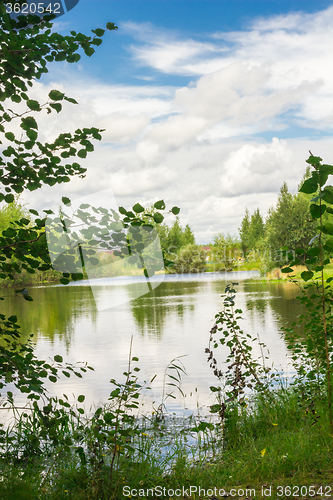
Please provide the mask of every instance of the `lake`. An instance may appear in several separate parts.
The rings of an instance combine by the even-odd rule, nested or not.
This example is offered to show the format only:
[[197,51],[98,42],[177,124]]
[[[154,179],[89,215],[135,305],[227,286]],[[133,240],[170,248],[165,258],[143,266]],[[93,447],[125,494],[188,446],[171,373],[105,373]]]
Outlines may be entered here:
[[[60,285],[33,287],[29,289],[34,301],[25,301],[22,296],[10,289],[2,290],[5,299],[2,304],[5,315],[17,315],[24,337],[33,334],[37,357],[45,360],[59,353],[67,362],[85,361],[96,370],[86,373],[82,379],[75,377],[63,378],[55,384],[48,383],[47,387],[53,395],[85,394],[87,406],[94,403],[105,402],[112,388],[109,382],[111,378],[121,381],[126,380],[122,373],[127,370],[130,344],[133,335],[132,356],[139,357],[139,380],[150,380],[156,375],[151,391],[146,390],[145,407],[150,411],[161,403],[164,372],[170,360],[180,356],[188,374],[182,378],[182,388],[186,398],[169,399],[168,409],[178,413],[200,409],[204,412],[214,399],[208,387],[218,382],[208,365],[205,349],[208,345],[210,330],[214,323],[214,316],[222,308],[222,297],[227,283],[238,281],[236,304],[244,312],[241,327],[252,335],[258,335],[267,346],[270,358],[276,368],[290,375],[292,371],[281,329],[294,321],[296,315],[300,314],[300,305],[296,297],[299,293],[298,289],[293,283],[278,283],[262,282],[257,271],[247,272],[213,273],[182,275],[166,275],[163,282],[147,294],[138,297],[138,289],[146,279],[138,277],[127,277],[77,282],[66,286]],[[222,362],[226,352],[220,347],[216,352],[218,359]],[[259,356],[261,351],[254,348],[254,355]],[[117,304],[107,309],[106,304]]]

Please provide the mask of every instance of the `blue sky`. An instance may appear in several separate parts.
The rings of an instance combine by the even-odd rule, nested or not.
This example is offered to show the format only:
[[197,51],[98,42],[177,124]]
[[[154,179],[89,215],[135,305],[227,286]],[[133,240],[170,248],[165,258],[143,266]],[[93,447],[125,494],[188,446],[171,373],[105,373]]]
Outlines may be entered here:
[[198,243],[209,243],[218,232],[236,234],[247,206],[252,213],[258,206],[264,216],[276,200],[280,187],[285,180],[294,192],[304,172],[308,150],[323,157],[326,163],[333,163],[332,145],[333,93],[333,3],[329,1],[299,1],[145,0],[81,0],[74,9],[55,21],[55,29],[65,35],[71,30],[86,33],[111,21],[118,25],[118,31],[105,33],[103,43],[91,58],[83,57],[77,65],[53,64],[48,75],[35,85],[33,92],[41,99],[52,88],[58,88],[80,101],[78,108],[68,105],[59,116],[45,117],[45,125],[41,129],[42,138],[48,140],[63,131],[85,126],[96,126],[106,129],[102,142],[85,162],[89,172],[84,180],[76,179],[66,186],[47,188],[26,196],[25,200],[38,209],[57,205],[62,194],[74,199],[107,188],[112,189],[119,204],[128,207],[138,201],[146,205],[163,198],[169,207],[177,204],[181,209],[181,222],[191,224]]

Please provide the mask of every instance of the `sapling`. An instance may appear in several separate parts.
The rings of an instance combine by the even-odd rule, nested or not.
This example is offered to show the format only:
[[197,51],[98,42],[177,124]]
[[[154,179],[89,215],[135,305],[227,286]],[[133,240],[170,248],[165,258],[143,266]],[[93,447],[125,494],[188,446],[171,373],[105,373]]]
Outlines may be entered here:
[[[298,371],[299,375],[305,375],[309,381],[317,380],[319,384],[321,374],[325,372],[326,382],[327,402],[331,434],[333,430],[331,374],[332,368],[331,357],[333,348],[332,341],[332,291],[330,283],[333,279],[333,276],[325,280],[324,271],[330,263],[331,254],[333,250],[333,225],[330,221],[333,213],[333,186],[327,184],[328,176],[333,174],[333,165],[322,164],[322,158],[315,156],[310,151],[310,156],[306,161],[312,168],[311,176],[305,180],[298,191],[315,196],[311,199],[310,211],[312,219],[308,222],[318,221],[318,233],[309,243],[306,248],[296,249],[294,256],[290,258],[288,266],[282,269],[282,273],[294,273],[293,266],[298,265],[305,265],[307,269],[301,273],[301,277],[306,283],[302,290],[302,295],[301,299],[306,308],[306,314],[299,319],[299,325],[305,321],[306,340],[298,342],[296,346],[300,355],[304,353],[312,368],[308,371],[302,363]],[[299,337],[294,330],[289,329],[289,342],[291,347]],[[296,282],[295,275],[291,274],[290,279]]]

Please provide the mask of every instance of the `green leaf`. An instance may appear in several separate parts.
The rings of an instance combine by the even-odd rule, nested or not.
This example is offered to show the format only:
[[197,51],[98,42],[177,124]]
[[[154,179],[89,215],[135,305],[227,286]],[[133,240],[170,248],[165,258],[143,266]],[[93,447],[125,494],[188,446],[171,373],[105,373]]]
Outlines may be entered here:
[[333,224],[329,223],[326,224],[321,226],[319,226],[319,230],[320,230],[325,234],[333,235]]
[[290,273],[295,271],[293,269],[289,267],[286,267],[280,270],[282,271],[280,272],[285,273]]
[[66,285],[71,281],[65,278],[61,278],[60,281],[62,284]]
[[93,47],[89,46],[88,45],[85,49],[84,47],[84,51],[87,56],[90,57],[95,53],[95,49]]
[[98,38],[94,38],[96,39],[93,39],[91,43],[94,45],[99,46],[101,43],[102,45],[102,39]]
[[97,37],[102,37],[104,35],[105,31],[104,29],[98,28],[94,30],[91,31],[95,34],[96,34]]
[[117,30],[118,28],[114,23],[110,22],[109,22],[106,24],[106,28],[109,30]]
[[320,247],[312,247],[314,248],[310,248],[307,252],[308,255],[313,256],[317,256],[319,255],[321,250],[320,251]]
[[153,217],[155,222],[157,223],[161,223],[164,219],[164,216],[163,215],[159,213],[155,213]]
[[326,186],[323,190],[322,194],[322,198],[327,202],[331,204],[333,204],[333,187],[331,186]]
[[333,238],[329,239],[328,239],[323,246],[323,248],[327,251],[333,251]]
[[30,219],[25,218],[21,218],[19,222],[24,225],[27,225],[31,222]]
[[14,200],[15,199],[13,194],[7,194],[4,199],[6,199],[4,200],[8,203],[12,203]]
[[34,111],[40,111],[41,109],[39,102],[35,100],[27,100],[26,103],[29,108]]
[[62,203],[64,203],[66,205],[71,205],[71,201],[70,199],[66,197],[62,197]]
[[178,215],[180,212],[180,208],[179,208],[175,206],[171,209],[171,211],[174,215]]
[[32,209],[29,209],[29,212],[37,216],[39,216],[39,214],[36,210]]
[[60,103],[50,103],[50,107],[56,110],[58,114],[62,109],[62,104]]
[[79,403],[83,403],[85,399],[85,396],[83,395],[79,395],[78,397],[78,401]]
[[24,130],[31,129],[38,129],[38,126],[36,121],[33,117],[29,116],[28,117],[22,118],[21,121],[21,125],[20,125]]
[[315,204],[311,204],[310,207],[310,212],[313,219],[320,218],[320,216],[324,213],[326,209],[326,205],[322,204],[321,206]]
[[35,130],[31,129],[27,129],[26,132],[26,134],[31,141],[36,141],[36,140],[38,136],[37,132]]
[[80,158],[86,158],[87,154],[87,151],[84,149],[82,149],[78,151],[77,154]]
[[306,266],[310,266],[316,263],[317,261],[318,260],[314,257],[313,257],[309,259],[306,259],[305,262]]
[[318,188],[318,183],[313,177],[304,181],[303,185],[302,186],[299,190],[299,191],[304,193],[309,194],[316,192]]
[[49,98],[55,101],[63,100],[65,94],[57,90],[51,90],[49,94],[48,93]]
[[330,165],[324,164],[319,166],[319,171],[320,173],[324,173],[329,175],[333,175],[333,165]]
[[323,186],[326,182],[328,178],[328,176],[329,174],[324,172],[320,172],[319,175],[319,182],[320,186]]
[[54,361],[55,361],[59,363],[63,362],[63,360],[62,356],[58,355],[55,355],[54,357]]
[[14,141],[15,140],[15,136],[12,132],[9,132],[5,133],[5,135],[6,139],[10,141]]
[[83,274],[81,273],[73,273],[72,272],[71,277],[73,281],[82,280],[83,278]]
[[164,210],[165,208],[165,204],[164,200],[161,200],[154,203],[154,208],[156,208],[158,210]]
[[20,103],[22,99],[21,98],[19,95],[12,95],[11,98],[12,101],[18,103]]
[[134,211],[134,212],[139,213],[145,212],[144,211],[144,207],[143,207],[138,203],[136,204],[132,207]]
[[322,160],[322,158],[311,155],[306,161],[308,163],[313,166],[318,166]]
[[71,98],[64,96],[64,100],[65,100],[69,102],[74,104],[78,104],[78,102],[73,98]]
[[7,229],[2,231],[3,236],[11,238],[15,236],[16,234],[16,230],[11,227],[7,228]]
[[303,271],[301,274],[301,276],[304,281],[308,281],[313,277],[314,273],[311,271]]

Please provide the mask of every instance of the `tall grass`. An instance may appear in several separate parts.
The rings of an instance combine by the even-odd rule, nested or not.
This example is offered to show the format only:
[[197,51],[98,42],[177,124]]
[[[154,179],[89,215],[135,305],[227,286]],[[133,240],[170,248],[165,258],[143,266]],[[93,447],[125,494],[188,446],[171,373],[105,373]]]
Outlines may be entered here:
[[[200,487],[207,490],[216,487],[225,489],[250,487],[260,491],[262,484],[283,485],[328,485],[332,478],[332,439],[330,435],[326,408],[319,399],[315,402],[306,397],[295,387],[280,387],[274,391],[274,405],[263,395],[249,398],[247,407],[229,413],[225,421],[224,441],[222,437],[222,424],[216,420],[214,424],[195,417],[180,420],[170,415],[158,420],[154,415],[138,418],[131,425],[139,431],[129,439],[130,447],[117,455],[117,466],[110,480],[110,454],[94,441],[94,421],[88,422],[82,419],[79,424],[72,415],[61,432],[81,433],[84,425],[86,435],[91,436],[85,443],[86,461],[82,460],[73,448],[60,447],[52,452],[26,456],[16,454],[15,463],[9,449],[7,459],[3,456],[1,464],[0,498],[29,500],[90,499],[124,499],[124,486],[129,490],[146,490],[157,486],[168,489]],[[19,432],[28,440],[35,432],[26,419]],[[103,412],[109,412],[108,408],[104,407]],[[12,437],[16,433],[11,429]]]

